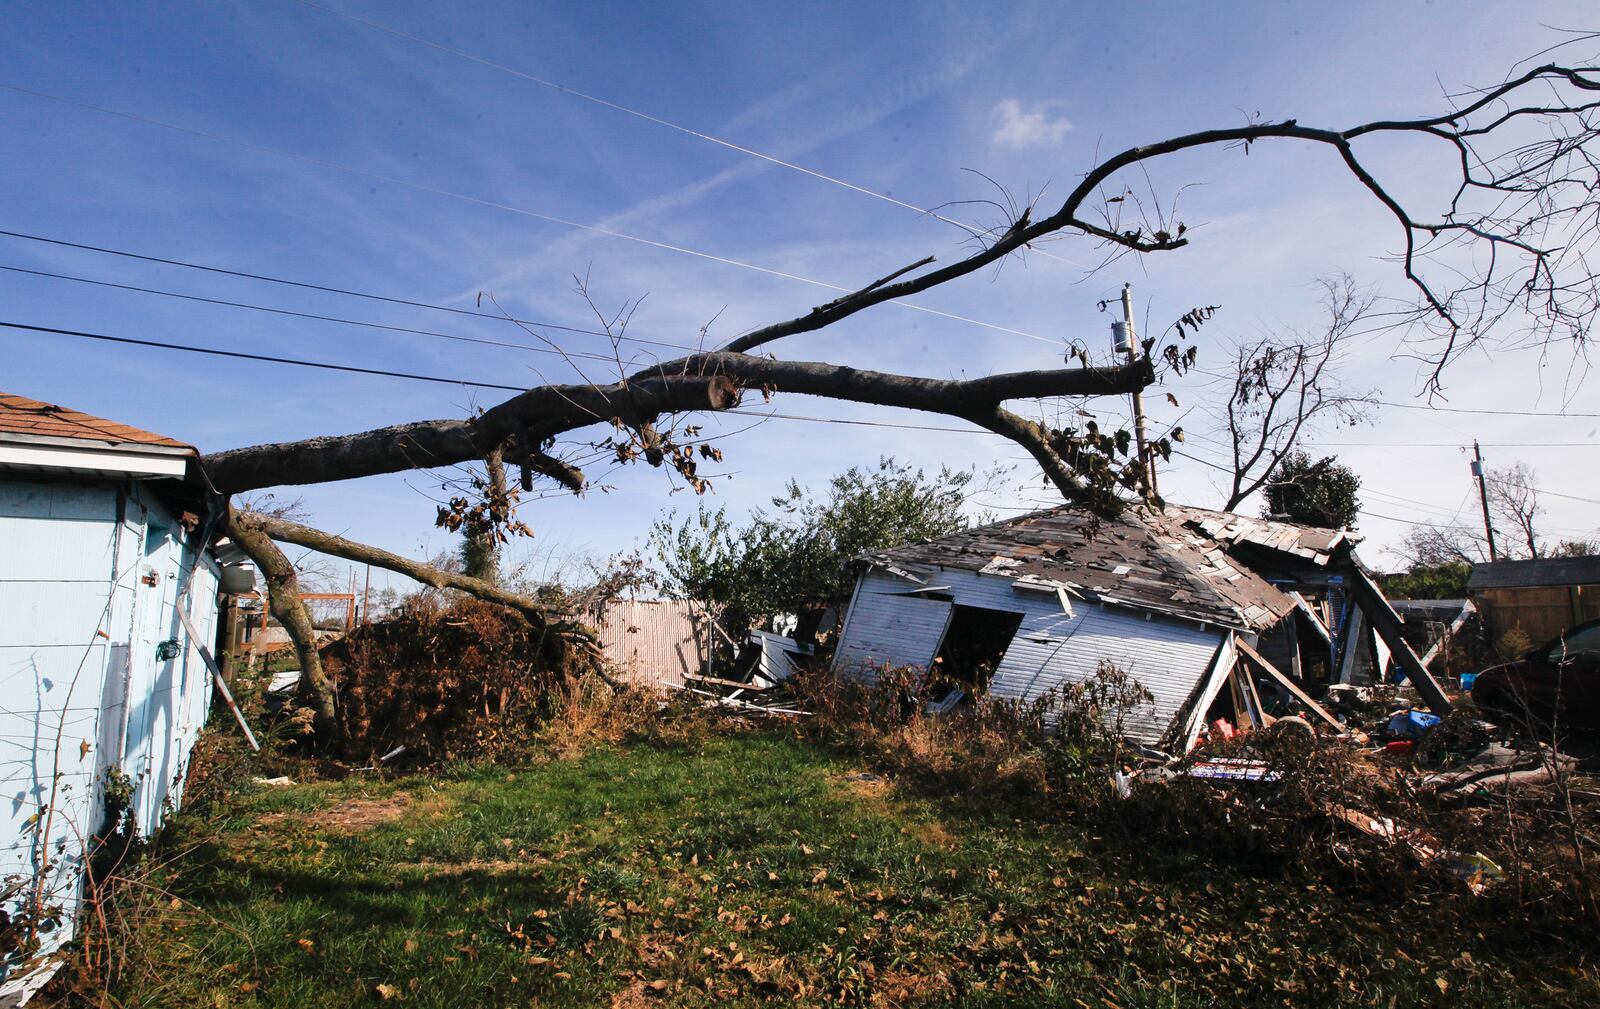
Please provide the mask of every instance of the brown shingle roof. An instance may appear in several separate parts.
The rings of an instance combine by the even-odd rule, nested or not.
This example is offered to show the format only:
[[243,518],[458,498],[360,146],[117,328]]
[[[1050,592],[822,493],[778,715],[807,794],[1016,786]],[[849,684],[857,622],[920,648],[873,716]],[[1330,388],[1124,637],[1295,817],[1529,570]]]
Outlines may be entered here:
[[7,433],[121,444],[134,444],[193,450],[192,446],[164,436],[67,408],[17,395],[0,392],[0,434]]
[[1259,629],[1271,626],[1294,608],[1293,600],[1251,570],[1231,560],[1224,542],[1193,529],[1175,515],[1130,510],[1119,517],[1098,522],[1080,508],[1064,506],[869,555],[868,560],[914,566],[941,566],[1069,584],[1103,598],[1174,615],[1236,627]]

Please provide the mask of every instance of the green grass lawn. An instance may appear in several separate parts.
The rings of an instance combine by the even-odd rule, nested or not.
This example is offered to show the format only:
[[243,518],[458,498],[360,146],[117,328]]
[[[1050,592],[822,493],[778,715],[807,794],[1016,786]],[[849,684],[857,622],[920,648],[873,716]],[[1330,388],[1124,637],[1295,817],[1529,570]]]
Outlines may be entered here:
[[255,787],[224,811],[179,817],[167,849],[184,851],[160,899],[168,925],[141,931],[139,960],[157,969],[127,973],[114,994],[124,1005],[308,1007],[390,1003],[422,1007],[810,1004],[1123,1007],[1269,1005],[1596,1005],[1600,992],[1571,949],[1517,941],[1515,927],[1493,929],[1412,899],[1340,895],[1326,885],[1257,865],[1247,872],[1165,850],[1162,838],[1116,839],[1092,823],[1016,822],[989,804],[852,778],[861,765],[779,732],[713,736],[686,747],[637,742],[523,770],[466,766],[419,777]]

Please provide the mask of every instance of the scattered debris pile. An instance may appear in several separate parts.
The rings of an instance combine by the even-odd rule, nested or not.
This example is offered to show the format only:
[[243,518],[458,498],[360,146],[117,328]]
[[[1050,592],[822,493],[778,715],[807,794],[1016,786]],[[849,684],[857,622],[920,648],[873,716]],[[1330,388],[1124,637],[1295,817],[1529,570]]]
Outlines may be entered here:
[[[1210,857],[1292,862],[1352,872],[1404,888],[1412,878],[1474,897],[1486,895],[1565,917],[1590,903],[1589,864],[1600,851],[1600,785],[1585,779],[1578,759],[1476,717],[1470,706],[1453,706],[1442,717],[1420,707],[1419,693],[1409,686],[1335,684],[1316,700],[1246,642],[1235,640],[1236,662],[1218,677],[1224,684],[1191,746],[1161,750],[1111,730],[1123,714],[1114,709],[1142,703],[1137,690],[1097,691],[1116,670],[1103,668],[1081,689],[1027,706],[1000,698],[974,700],[916,668],[882,669],[872,683],[837,675],[789,640],[757,633],[726,678],[690,677],[681,697],[708,706],[753,715],[802,715],[811,732],[842,726],[850,740],[882,754],[882,766],[897,774],[917,773],[916,761],[936,763],[942,774],[980,782],[992,798],[996,782],[1028,768],[1030,802],[1055,793],[1054,803],[1088,803],[1094,814],[1143,824],[1138,833],[1206,851]],[[972,769],[988,760],[1007,773],[988,779]]]
[[336,685],[347,758],[365,760],[388,754],[403,746],[410,759],[429,759],[494,752],[497,737],[533,723],[544,711],[552,689],[589,670],[591,661],[560,636],[537,631],[510,609],[475,600],[463,600],[435,608],[419,606],[393,618],[359,627],[322,651],[326,671]]
[[1194,750],[1178,758],[1146,750],[1138,767],[1112,768],[1109,792],[1128,799],[1152,788],[1186,787],[1208,796],[1234,825],[1281,836],[1289,820],[1305,835],[1320,834],[1318,850],[1355,863],[1364,851],[1400,857],[1416,868],[1453,877],[1469,894],[1480,895],[1516,874],[1519,902],[1542,887],[1547,899],[1567,898],[1581,905],[1593,905],[1587,862],[1600,852],[1600,793],[1582,773],[1580,761],[1545,742],[1520,737],[1459,708],[1442,718],[1408,705],[1397,688],[1382,686],[1333,690],[1317,719],[1269,718],[1264,726],[1236,730],[1224,720],[1209,728]]
[[796,675],[815,659],[815,647],[771,632],[753,630],[739,649],[731,672],[725,677],[686,673],[683,686],[667,685],[683,691],[688,699],[702,703],[756,714],[805,715],[803,700],[795,691]]

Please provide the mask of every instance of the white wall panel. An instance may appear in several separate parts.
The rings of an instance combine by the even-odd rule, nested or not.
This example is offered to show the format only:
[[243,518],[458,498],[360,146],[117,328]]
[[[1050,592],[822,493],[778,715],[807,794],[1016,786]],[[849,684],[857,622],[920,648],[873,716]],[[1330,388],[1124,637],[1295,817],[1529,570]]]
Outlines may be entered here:
[[[990,696],[1029,702],[1054,689],[1092,678],[1103,661],[1125,670],[1155,696],[1154,705],[1144,709],[1129,727],[1133,737],[1155,744],[1200,683],[1225,633],[1220,628],[1072,599],[1073,613],[1065,613],[1057,596],[1014,588],[1012,578],[959,569],[941,569],[931,574],[929,582],[945,588],[956,604],[1022,613],[1023,623],[990,681]],[[928,600],[903,594],[917,585],[875,568],[864,573],[836,653],[835,667],[844,670],[872,663],[927,664],[937,652],[945,620]]]
[[871,679],[878,668],[912,666],[926,668],[936,655],[952,610],[951,603],[905,594],[918,588],[917,584],[874,568],[866,574],[858,587],[845,629],[835,653],[834,668],[842,672]]

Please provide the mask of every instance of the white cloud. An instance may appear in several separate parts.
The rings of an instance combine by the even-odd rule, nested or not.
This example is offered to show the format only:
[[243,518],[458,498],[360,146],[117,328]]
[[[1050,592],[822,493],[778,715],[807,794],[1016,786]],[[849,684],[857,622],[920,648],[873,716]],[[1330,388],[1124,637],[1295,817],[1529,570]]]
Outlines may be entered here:
[[1026,109],[1020,99],[1008,98],[997,103],[993,114],[1000,124],[992,136],[992,142],[1000,146],[1016,148],[1055,145],[1073,125],[1067,119],[1050,116],[1047,104],[1040,103]]

